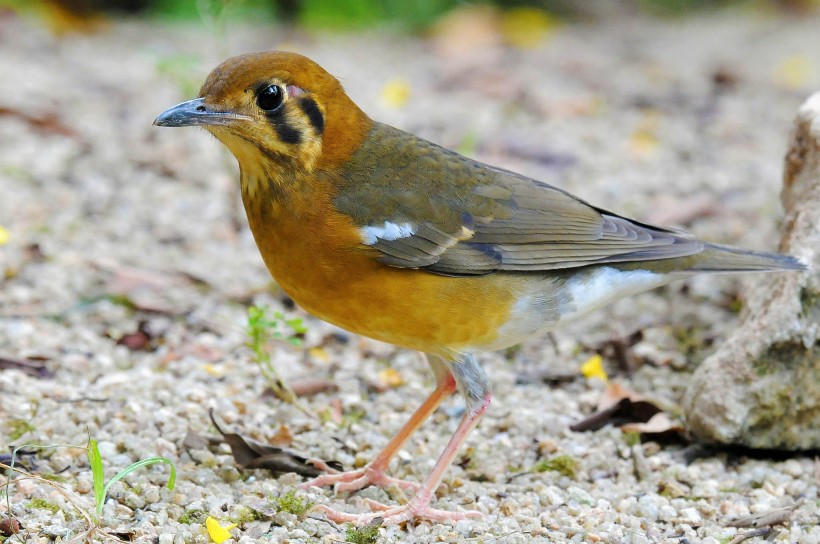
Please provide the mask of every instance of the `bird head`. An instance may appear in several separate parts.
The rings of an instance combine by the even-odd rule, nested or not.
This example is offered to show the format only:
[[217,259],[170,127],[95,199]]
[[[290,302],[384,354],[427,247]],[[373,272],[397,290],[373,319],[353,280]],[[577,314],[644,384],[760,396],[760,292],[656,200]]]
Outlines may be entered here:
[[271,182],[286,183],[297,173],[310,173],[316,168],[332,168],[341,165],[366,137],[372,122],[345,93],[339,81],[310,59],[296,53],[277,51],[241,55],[227,60],[215,68],[206,79],[197,98],[180,103],[159,115],[153,123],[158,126],[202,126],[227,146],[237,159],[243,174],[243,183],[264,176]]

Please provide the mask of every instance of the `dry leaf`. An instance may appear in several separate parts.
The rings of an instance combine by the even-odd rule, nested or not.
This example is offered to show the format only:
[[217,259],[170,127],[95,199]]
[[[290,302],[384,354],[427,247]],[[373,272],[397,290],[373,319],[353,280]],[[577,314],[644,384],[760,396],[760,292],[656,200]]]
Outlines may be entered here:
[[259,443],[245,438],[238,434],[222,432],[214,417],[212,408],[209,415],[214,426],[221,435],[222,439],[199,436],[190,430],[182,444],[201,449],[203,445],[211,446],[215,443],[227,443],[238,466],[244,469],[266,469],[276,473],[282,473],[293,472],[306,477],[315,477],[325,472],[318,467],[328,466],[334,470],[342,470],[341,464],[333,460],[322,464],[314,464],[312,460],[293,451],[278,447]]
[[132,351],[148,351],[153,349],[153,337],[148,329],[146,321],[142,320],[138,324],[137,329],[135,332],[123,334],[116,342],[117,345],[123,345]]
[[789,522],[795,510],[800,506],[801,502],[797,502],[791,506],[738,518],[726,521],[725,525],[739,528],[754,527],[758,528],[785,524]]
[[660,412],[652,416],[649,421],[642,423],[628,423],[621,426],[621,429],[625,432],[634,432],[644,434],[660,434],[668,432],[683,432],[685,428],[678,422],[673,420],[664,412]]
[[47,359],[33,359],[25,360],[0,357],[0,370],[15,369],[35,378],[46,379],[53,377],[53,374],[42,361]]
[[288,426],[282,423],[277,431],[271,438],[269,441],[272,445],[277,446],[290,446],[293,442],[293,436]]
[[294,394],[300,397],[312,396],[321,393],[339,390],[338,389],[338,384],[331,380],[323,378],[303,378],[290,381],[291,390],[295,393]]
[[620,426],[626,423],[631,423],[635,422],[644,423],[650,420],[656,414],[662,410],[650,402],[642,400],[640,396],[630,391],[618,383],[609,383],[598,404],[598,411],[587,418],[570,426],[572,431],[593,431],[601,428],[608,424]]

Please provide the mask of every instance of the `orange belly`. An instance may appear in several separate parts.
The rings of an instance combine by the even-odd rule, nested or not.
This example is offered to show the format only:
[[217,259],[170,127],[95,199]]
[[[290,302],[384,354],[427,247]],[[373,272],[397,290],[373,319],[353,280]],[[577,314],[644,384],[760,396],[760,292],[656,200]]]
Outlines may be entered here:
[[322,319],[357,334],[400,346],[440,355],[492,345],[496,340],[499,328],[508,321],[515,296],[515,284],[501,275],[471,277],[446,277],[419,270],[392,268],[378,262],[375,251],[362,245],[357,230],[342,216],[318,213],[311,218],[298,219],[286,214],[256,213],[248,209],[250,224],[264,261],[277,283],[304,309]]

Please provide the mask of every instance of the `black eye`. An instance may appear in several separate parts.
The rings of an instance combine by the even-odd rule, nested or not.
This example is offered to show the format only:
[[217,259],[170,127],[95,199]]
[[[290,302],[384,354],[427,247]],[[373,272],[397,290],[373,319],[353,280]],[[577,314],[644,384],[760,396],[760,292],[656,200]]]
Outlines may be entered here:
[[269,111],[275,110],[281,106],[283,102],[283,91],[279,86],[273,85],[269,85],[269,86],[260,91],[257,96],[257,104],[262,110]]

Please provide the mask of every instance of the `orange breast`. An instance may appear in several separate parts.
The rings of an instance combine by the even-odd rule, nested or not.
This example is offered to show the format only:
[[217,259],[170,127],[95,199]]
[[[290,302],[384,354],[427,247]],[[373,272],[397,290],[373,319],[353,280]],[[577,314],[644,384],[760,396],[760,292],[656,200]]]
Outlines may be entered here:
[[460,350],[491,345],[496,340],[499,328],[509,320],[515,288],[502,274],[470,278],[441,276],[418,270],[392,268],[377,262],[375,251],[362,245],[359,233],[346,217],[335,213],[329,203],[312,201],[311,209],[297,212],[275,205],[266,211],[246,205],[252,231],[267,267],[280,286],[305,310],[327,321],[352,332],[397,345],[430,353],[445,354]]

